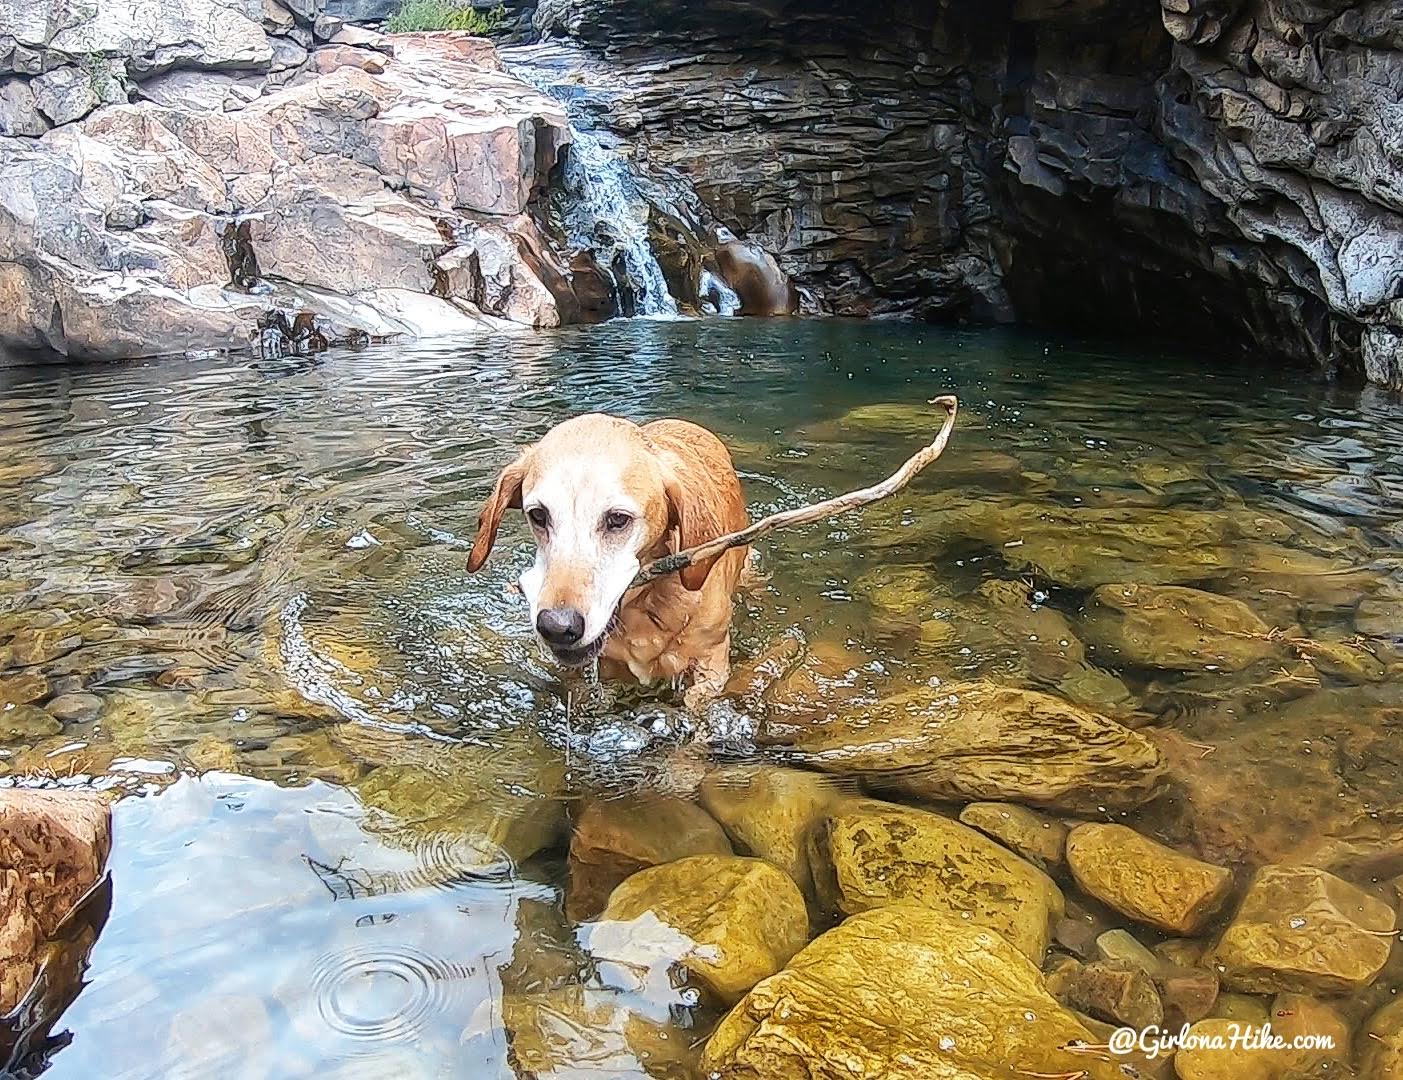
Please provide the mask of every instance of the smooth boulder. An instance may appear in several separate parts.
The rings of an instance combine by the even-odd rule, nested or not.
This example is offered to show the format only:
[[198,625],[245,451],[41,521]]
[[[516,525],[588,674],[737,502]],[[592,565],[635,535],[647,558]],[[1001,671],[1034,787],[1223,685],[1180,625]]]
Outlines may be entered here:
[[689,855],[708,854],[731,854],[731,846],[720,825],[699,806],[678,798],[631,795],[612,799],[599,798],[589,801],[575,822],[570,846],[566,912],[572,920],[581,921],[595,917],[603,909],[614,889],[633,873]]
[[1040,962],[1051,937],[1051,924],[1066,910],[1061,892],[1046,874],[982,834],[940,814],[870,799],[851,799],[839,805],[814,832],[814,864],[820,900],[828,909],[849,915],[902,902],[913,902],[995,931],[1033,961]]
[[1246,604],[1231,598],[1181,586],[1125,583],[1103,585],[1092,592],[1081,620],[1082,637],[1102,652],[1102,661],[1138,667],[1185,671],[1218,670],[1239,671],[1282,651],[1277,641],[1270,636],[1272,630]]
[[1108,1080],[1118,1074],[1111,1063],[1063,1049],[1072,1042],[1095,1042],[1087,1028],[1049,994],[1037,969],[1023,953],[994,932],[942,912],[909,904],[897,904],[852,916],[808,945],[779,973],[759,983],[714,1029],[702,1058],[702,1074],[717,1080],[794,1077],[839,1077],[876,1080],[1011,1080],[1024,1075],[1087,1075],[1093,1080]]
[[649,960],[680,965],[720,1002],[730,1005],[758,981],[780,969],[808,939],[808,915],[801,892],[788,875],[764,860],[724,855],[696,855],[640,871],[616,888],[590,937],[594,954],[635,966],[646,966]]
[[1067,839],[1067,861],[1073,877],[1085,892],[1125,915],[1171,934],[1191,935],[1199,931],[1225,901],[1233,883],[1229,869],[1205,863],[1162,845],[1123,825],[1090,823],[1073,828]]
[[824,772],[860,775],[878,788],[917,798],[1013,801],[1068,813],[1092,813],[1133,808],[1156,796],[1164,785],[1164,767],[1159,753],[1149,739],[1113,720],[1044,693],[978,681],[916,689],[851,712],[838,721],[812,726],[791,740],[795,761]]
[[1236,1041],[1246,1026],[1237,1020],[1218,1018],[1205,1018],[1189,1027],[1184,1047],[1176,1051],[1173,1060],[1175,1073],[1180,1080],[1276,1080],[1278,1062],[1273,1061],[1273,1051],[1250,1048]]
[[733,766],[716,769],[705,778],[699,791],[702,804],[722,825],[732,841],[752,854],[773,863],[791,876],[807,896],[813,893],[813,876],[809,862],[808,836],[813,827],[836,798],[831,780],[811,773],[765,766]]
[[1061,864],[1064,858],[1068,830],[1066,825],[1052,817],[1012,803],[976,802],[964,806],[959,815],[959,821],[992,837],[1034,864],[1045,870]]
[[1241,906],[1207,958],[1227,989],[1252,993],[1294,992],[1331,995],[1357,992],[1373,980],[1387,963],[1394,939],[1395,917],[1391,906],[1321,869],[1296,866],[1267,866],[1256,872]]

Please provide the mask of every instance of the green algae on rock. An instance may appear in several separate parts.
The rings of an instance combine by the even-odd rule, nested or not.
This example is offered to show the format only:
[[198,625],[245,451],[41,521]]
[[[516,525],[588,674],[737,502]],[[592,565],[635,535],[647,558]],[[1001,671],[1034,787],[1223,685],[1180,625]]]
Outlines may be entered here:
[[639,957],[663,958],[684,968],[722,1004],[731,1004],[761,979],[779,970],[808,939],[808,915],[802,894],[789,875],[764,860],[730,855],[693,855],[637,872],[615,889],[591,934],[590,945],[596,956],[627,964],[644,962]]
[[901,902],[913,902],[978,926],[993,929],[1032,960],[1039,963],[1050,941],[1052,922],[1063,915],[1065,906],[1061,892],[1047,875],[986,836],[940,814],[870,799],[849,799],[837,805],[813,834],[814,868],[820,903],[844,916]]
[[758,983],[715,1028],[701,1061],[703,1074],[722,1080],[762,1077],[880,1077],[890,1080],[1013,1080],[1020,1076],[1085,1074],[1093,1080],[1109,1080],[1117,1074],[1112,1064],[1065,1048],[1095,1041],[1086,1027],[1047,992],[1041,974],[1023,953],[992,931],[942,912],[902,902],[852,916],[805,947],[781,972]]
[[1394,937],[1395,917],[1392,907],[1341,879],[1316,868],[1300,866],[1266,866],[1256,873],[1236,914],[1209,954],[1207,962],[1219,972],[1223,985],[1231,990],[1261,993],[1293,992],[1333,995],[1358,991],[1378,975],[1388,960]]
[[1154,797],[1164,786],[1164,767],[1158,750],[1142,735],[1112,720],[1044,693],[981,682],[965,682],[909,691],[869,706],[854,708],[838,721],[804,728],[791,741],[794,761],[825,772],[861,776],[877,787],[917,798],[1013,801],[1062,812],[1083,813],[1135,808]]
[[1124,825],[1089,823],[1075,827],[1067,837],[1067,863],[1076,882],[1084,891],[1123,914],[1168,933],[1190,935],[1198,932],[1225,900],[1232,886],[1232,873],[1226,868],[1207,864],[1159,844]]

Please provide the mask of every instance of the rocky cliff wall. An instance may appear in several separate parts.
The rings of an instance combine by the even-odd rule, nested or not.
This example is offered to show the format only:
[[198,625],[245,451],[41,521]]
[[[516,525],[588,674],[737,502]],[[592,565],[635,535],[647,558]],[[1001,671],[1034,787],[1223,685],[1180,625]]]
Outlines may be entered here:
[[584,252],[568,250],[552,233],[546,204],[573,136],[561,104],[508,74],[490,42],[460,34],[385,35],[343,23],[309,0],[175,0],[141,11],[120,0],[85,7],[0,0],[0,357],[103,359],[250,348],[304,352],[384,338],[498,331],[598,320],[615,313],[616,297],[610,277]]
[[1196,339],[1224,352],[1283,359],[1403,387],[1403,8],[1393,0],[1095,0],[899,3],[877,10],[785,0],[543,0],[534,19],[541,34],[584,50],[580,79],[598,90],[599,119],[636,144],[641,161],[687,176],[722,224],[761,237],[820,308],[845,313],[905,312],[931,318],[1022,318],[1113,332]]

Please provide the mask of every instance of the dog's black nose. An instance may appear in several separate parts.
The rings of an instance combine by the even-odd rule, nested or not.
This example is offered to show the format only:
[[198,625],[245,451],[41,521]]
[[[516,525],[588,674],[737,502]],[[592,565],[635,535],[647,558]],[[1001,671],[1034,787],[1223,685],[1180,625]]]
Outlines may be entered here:
[[578,610],[563,608],[542,609],[537,616],[536,627],[539,634],[548,644],[562,646],[575,646],[584,634],[584,617]]

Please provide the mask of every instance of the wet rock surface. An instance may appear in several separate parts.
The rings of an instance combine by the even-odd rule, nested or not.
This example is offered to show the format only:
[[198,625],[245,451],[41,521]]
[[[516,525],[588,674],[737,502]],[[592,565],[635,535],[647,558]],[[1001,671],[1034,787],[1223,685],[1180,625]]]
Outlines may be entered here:
[[1080,625],[1087,640],[1108,653],[1117,663],[1137,667],[1195,671],[1210,667],[1238,671],[1281,651],[1270,635],[1271,629],[1242,602],[1193,589],[1170,586],[1124,585],[1109,584],[1093,591]]
[[1198,932],[1225,901],[1233,884],[1231,870],[1198,861],[1155,842],[1124,826],[1089,823],[1075,827],[1067,837],[1067,864],[1078,885],[1090,895],[1130,917],[1168,933],[1189,935]]
[[1056,967],[1048,976],[1048,989],[1066,1006],[1105,1022],[1142,1029],[1161,1025],[1164,1020],[1164,1009],[1154,983],[1144,970],[1127,961],[1107,960],[1084,964],[1071,959]]
[[1068,832],[1066,825],[1052,817],[1011,803],[970,803],[960,811],[959,821],[996,839],[1029,861],[1045,870],[1063,863]]
[[658,955],[675,958],[703,987],[725,1005],[733,1002],[758,981],[779,970],[808,939],[808,918],[801,893],[788,875],[762,860],[720,855],[694,855],[636,873],[614,890],[591,938],[595,953],[626,964],[660,949]]
[[580,68],[606,124],[639,143],[656,166],[684,173],[723,224],[757,235],[821,306],[847,314],[901,310],[932,318],[1028,319],[1104,327],[1122,305],[1125,327],[1217,341],[1229,323],[1234,344],[1399,386],[1403,277],[1397,273],[1398,165],[1384,148],[1396,99],[1395,32],[1385,0],[1361,0],[1308,11],[1278,0],[1215,6],[1181,0],[1156,6],[1020,4],[995,16],[967,5],[903,6],[891,21],[873,25],[838,4],[647,4],[632,0],[547,0],[535,12],[538,29],[582,44],[581,58],[551,60]]
[[[294,358],[8,371],[0,427],[0,686],[8,703],[51,719],[0,749],[0,786],[112,790],[118,797],[113,917],[62,1028],[76,1034],[50,1068],[90,1076],[253,1070],[323,1075],[689,1075],[735,994],[750,995],[818,934],[911,903],[978,933],[977,914],[1019,936],[1044,912],[1043,998],[1004,1010],[1005,982],[990,975],[977,994],[944,958],[919,968],[922,916],[893,918],[893,939],[799,999],[779,998],[747,1042],[761,1075],[828,1062],[881,1075],[943,1076],[1078,1072],[1096,1057],[1057,1050],[1070,1031],[1041,1029],[1067,953],[1094,977],[1056,1007],[1104,1045],[1113,1016],[1152,1017],[1152,987],[1168,1030],[1204,1021],[1348,1023],[1358,1048],[1365,1019],[1389,1001],[1397,964],[1357,963],[1347,991],[1218,988],[1216,945],[1257,865],[1317,866],[1394,903],[1398,657],[1385,637],[1353,638],[1361,596],[1387,600],[1396,565],[1388,522],[1399,414],[1381,398],[1281,377],[1275,390],[1135,356],[1124,360],[890,322],[621,320],[583,332]],[[530,539],[512,517],[485,578],[463,579],[462,542],[501,462],[565,411],[611,408],[647,374],[639,413],[687,415],[725,434],[757,514],[870,481],[928,433],[931,417],[909,388],[929,379],[933,355],[977,395],[959,457],[865,514],[772,538],[734,622],[735,685],[700,718],[679,711],[668,691],[568,679],[538,655],[509,581],[529,559]],[[1274,630],[1280,652],[1235,671],[1132,666],[1083,637],[1080,614],[1097,588],[1131,582],[1241,600]],[[570,917],[572,827],[609,802],[639,809],[592,825],[593,852],[625,855],[610,877],[638,868],[640,913],[628,919]],[[1144,848],[1109,824],[1237,874],[1241,890],[1204,922],[1169,940],[1139,908],[1180,911],[1161,867],[1192,875],[1184,896],[1211,895],[1217,875]],[[656,878],[696,838],[774,873],[743,902],[710,896],[714,867],[663,888]],[[1337,942],[1392,942],[1306,911],[1298,951],[1330,957]],[[1102,836],[1103,865],[1081,885],[1065,858],[1064,830]],[[830,823],[845,825],[843,863],[854,915],[840,907]],[[1028,1024],[1037,1052],[1000,1052]],[[1173,1064],[1113,1061],[1160,1080]],[[1072,693],[1118,687],[1101,706]]]
[[731,854],[731,847],[720,825],[700,807],[682,800],[643,796],[591,800],[575,821],[570,847],[567,913],[574,920],[591,919],[602,911],[615,887],[635,872],[693,854]]
[[1151,799],[1163,785],[1163,768],[1158,752],[1139,734],[1114,721],[1045,694],[984,683],[966,683],[910,692],[867,710],[857,709],[840,721],[800,731],[793,743],[798,761],[823,771],[863,775],[875,784],[910,796],[930,798],[1008,799],[1060,811],[1091,812],[1104,807],[1131,808]]
[[1207,959],[1220,973],[1224,986],[1235,991],[1346,994],[1363,987],[1377,975],[1388,959],[1394,938],[1395,914],[1388,905],[1343,880],[1312,867],[1269,867],[1259,870],[1250,883],[1241,905]]
[[829,1073],[917,1080],[935,1076],[977,1075],[1012,1076],[1019,1070],[1057,1074],[1085,1069],[1098,1080],[1113,1075],[1110,1066],[1061,1048],[1076,1040],[1092,1041],[1088,1030],[1049,995],[1035,966],[997,934],[932,910],[903,904],[855,915],[809,944],[778,974],[761,982],[724,1018],[706,1045],[701,1068],[718,1077],[779,1076]]
[[813,835],[815,875],[821,903],[844,916],[901,902],[914,902],[976,925],[990,928],[1038,964],[1051,938],[1051,923],[1064,913],[1064,899],[1058,887],[1043,873],[979,833],[939,814],[872,800],[854,800],[838,805]]
[[[1315,693],[1260,716],[1237,717],[1226,726],[1220,710],[1201,712],[1186,731],[1157,731],[1152,738],[1165,754],[1170,780],[1167,796],[1145,812],[1156,834],[1208,861],[1221,864],[1304,863],[1351,875],[1393,872],[1395,866],[1403,867],[1403,825],[1394,811],[1399,773],[1394,763],[1403,751],[1399,713],[1375,691],[1352,689]],[[1312,684],[1295,681],[1293,693],[1312,689]],[[1290,799],[1278,798],[1281,791],[1290,791]]]
[[111,845],[110,807],[102,797],[89,793],[0,790],[0,1012],[9,1013],[23,998],[38,974],[43,946],[86,893],[95,886],[103,874]]
[[799,771],[759,767],[738,766],[719,769],[709,774],[703,782],[700,793],[702,804],[723,826],[733,841],[745,850],[782,868],[809,897],[814,889],[808,840],[810,833],[839,795],[823,777]]

